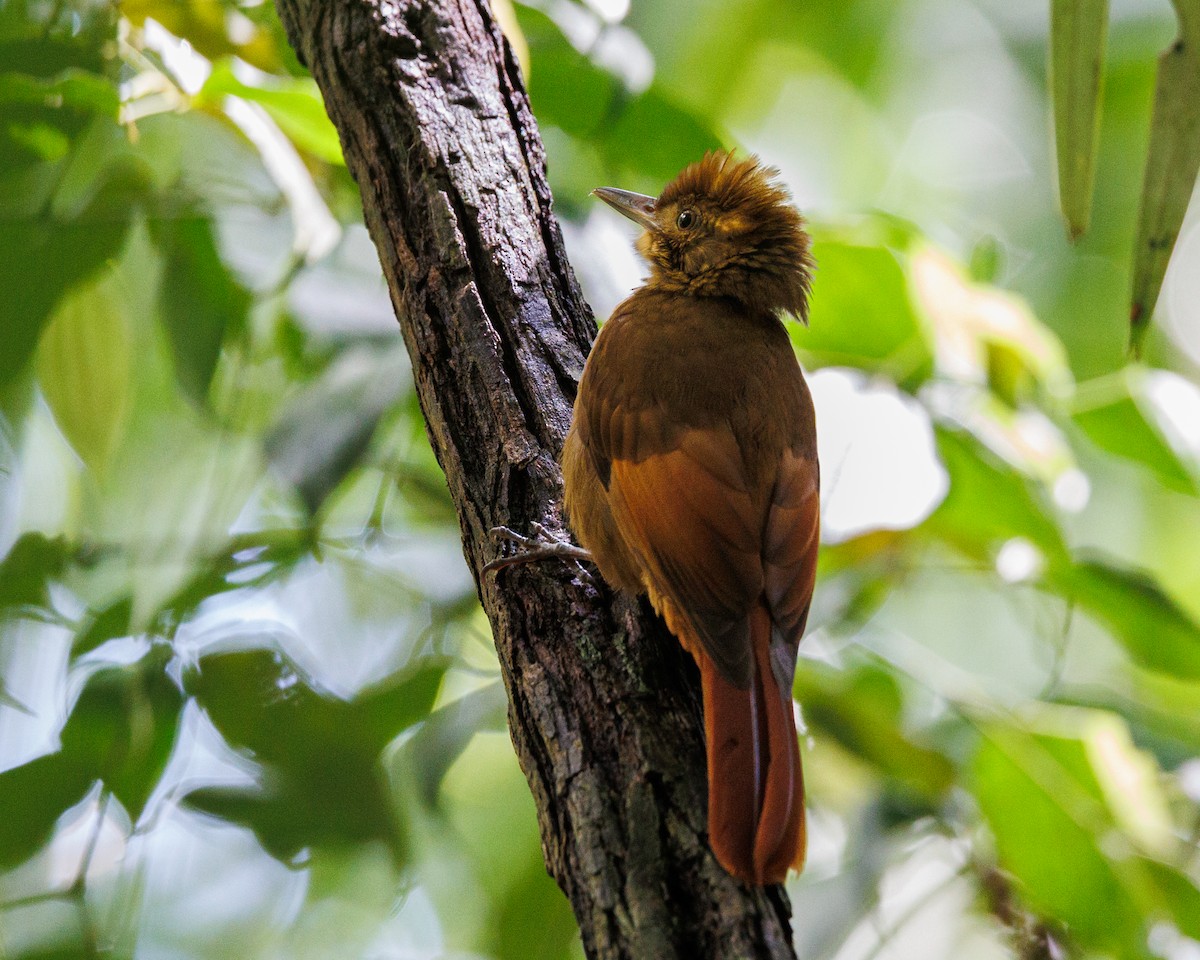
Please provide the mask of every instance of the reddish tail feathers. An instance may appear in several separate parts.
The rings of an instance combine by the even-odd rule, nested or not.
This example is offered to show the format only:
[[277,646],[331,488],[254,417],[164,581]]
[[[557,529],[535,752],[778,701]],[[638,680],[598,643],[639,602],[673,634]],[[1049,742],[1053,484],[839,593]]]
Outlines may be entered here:
[[765,606],[752,612],[751,639],[755,662],[754,676],[748,689],[739,688],[725,680],[707,657],[700,656],[707,744],[710,843],[719,861],[730,873],[745,882],[758,885],[783,882],[790,867],[801,868],[805,859],[806,842],[803,782],[790,689],[781,689],[770,667],[771,622]]

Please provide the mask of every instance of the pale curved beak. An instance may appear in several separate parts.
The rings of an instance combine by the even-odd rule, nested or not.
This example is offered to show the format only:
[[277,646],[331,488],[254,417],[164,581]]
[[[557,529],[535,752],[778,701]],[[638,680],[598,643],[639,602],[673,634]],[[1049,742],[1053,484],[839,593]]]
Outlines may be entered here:
[[647,229],[657,229],[657,224],[654,218],[656,198],[616,188],[600,187],[592,191],[593,194],[623,215]]

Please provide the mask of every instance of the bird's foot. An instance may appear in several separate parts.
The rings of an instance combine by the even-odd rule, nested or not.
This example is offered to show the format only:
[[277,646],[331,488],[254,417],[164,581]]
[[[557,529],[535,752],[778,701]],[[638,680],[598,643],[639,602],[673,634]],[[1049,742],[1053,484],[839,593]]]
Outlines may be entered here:
[[590,581],[592,576],[582,567],[581,562],[593,562],[592,553],[566,540],[561,540],[539,523],[533,522],[531,526],[533,536],[525,536],[503,526],[493,527],[490,532],[492,537],[504,543],[514,544],[517,549],[514,553],[494,559],[482,567],[485,573],[498,571],[510,566],[548,559],[559,559],[573,562],[583,578]]

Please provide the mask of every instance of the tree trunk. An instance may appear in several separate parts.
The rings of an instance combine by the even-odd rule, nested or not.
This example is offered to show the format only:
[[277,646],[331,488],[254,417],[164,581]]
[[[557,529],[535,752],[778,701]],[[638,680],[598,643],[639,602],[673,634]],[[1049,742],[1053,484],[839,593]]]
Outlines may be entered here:
[[466,557],[477,577],[510,699],[510,733],[537,804],[546,865],[572,903],[589,958],[792,958],[789,901],[782,889],[750,890],[732,879],[716,862],[707,844],[705,761],[696,669],[648,609],[556,561],[532,564],[480,578],[480,569],[499,552],[488,531],[501,523],[521,530],[537,520],[562,533],[560,454],[576,386],[595,327],[566,259],[545,176],[543,151],[516,63],[484,0],[276,0],[291,42],[318,81],[361,196],[410,355],[429,434],[457,507]]

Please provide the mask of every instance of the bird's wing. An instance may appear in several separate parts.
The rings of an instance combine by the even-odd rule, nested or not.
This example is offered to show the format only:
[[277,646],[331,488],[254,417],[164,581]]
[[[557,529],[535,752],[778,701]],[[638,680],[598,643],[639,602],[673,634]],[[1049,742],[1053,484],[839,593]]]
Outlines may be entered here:
[[[627,443],[611,443],[621,434],[619,425],[609,433],[610,464],[608,494],[614,520],[628,546],[641,557],[653,599],[670,621],[680,616],[723,675],[741,688],[749,684],[752,672],[749,613],[764,590],[764,529],[767,505],[750,490],[738,442],[728,427],[683,429],[672,448],[637,460],[620,456]],[[777,551],[782,562],[790,561],[791,553],[783,548]]]
[[765,527],[763,553],[765,594],[773,628],[772,645],[772,662],[782,685],[790,691],[795,667],[797,649],[803,634],[814,589],[819,542],[819,479],[817,461],[787,450],[781,458]]

